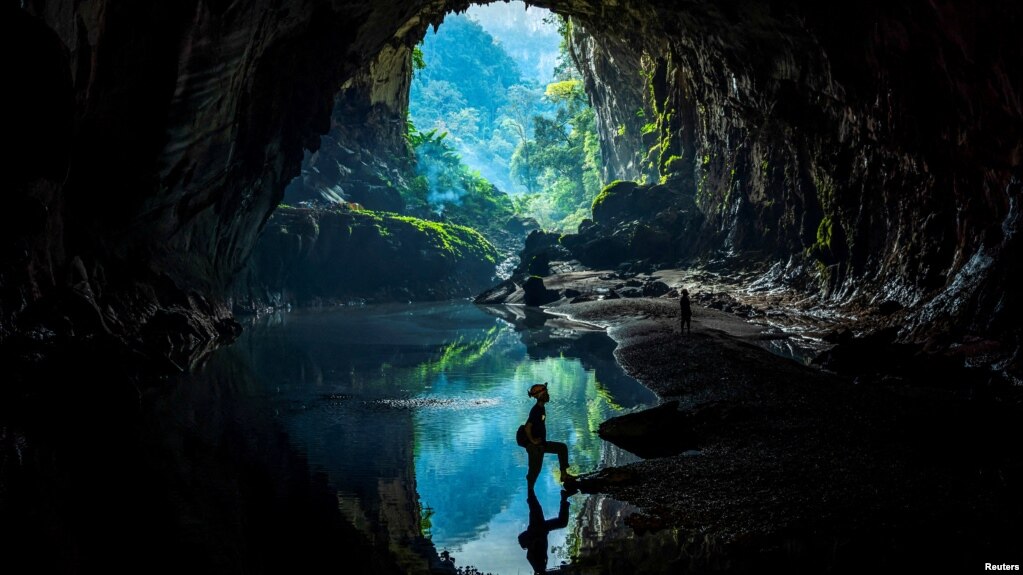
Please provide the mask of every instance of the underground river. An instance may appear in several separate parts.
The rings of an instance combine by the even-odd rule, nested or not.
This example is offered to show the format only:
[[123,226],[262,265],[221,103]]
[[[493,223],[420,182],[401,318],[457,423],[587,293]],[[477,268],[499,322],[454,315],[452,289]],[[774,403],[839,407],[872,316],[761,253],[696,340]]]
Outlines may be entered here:
[[253,320],[236,342],[213,352],[188,372],[140,385],[79,383],[117,372],[117,365],[84,356],[40,376],[64,381],[60,399],[33,402],[40,413],[5,410],[0,421],[0,484],[4,498],[3,539],[8,550],[31,560],[40,571],[89,571],[134,566],[152,572],[174,572],[200,564],[229,571],[268,572],[297,568],[307,573],[331,561],[351,571],[527,573],[539,568],[570,570],[633,534],[621,521],[632,510],[602,495],[563,494],[554,455],[547,455],[534,500],[527,502],[525,451],[515,444],[514,433],[534,402],[525,392],[532,383],[549,382],[548,439],[566,442],[575,474],[638,460],[596,436],[597,425],[608,418],[656,404],[656,396],[624,373],[611,355],[615,344],[600,330],[515,307],[479,307],[464,301],[431,304],[383,305],[284,313]]

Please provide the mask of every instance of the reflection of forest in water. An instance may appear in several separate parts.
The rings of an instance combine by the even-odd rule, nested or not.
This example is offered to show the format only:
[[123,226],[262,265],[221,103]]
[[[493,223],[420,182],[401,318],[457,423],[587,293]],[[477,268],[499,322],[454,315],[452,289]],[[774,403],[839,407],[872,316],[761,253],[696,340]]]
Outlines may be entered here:
[[[483,310],[466,302],[433,305],[381,306],[277,315],[249,325],[236,343],[213,353],[187,374],[149,382],[141,390],[120,376],[108,357],[84,353],[40,366],[32,381],[63,382],[57,391],[18,410],[0,404],[0,548],[9,564],[31,564],[33,572],[117,572],[180,573],[194,570],[255,573],[316,572],[325,568],[354,573],[421,573],[447,548],[460,566],[473,565],[490,572],[527,571],[526,555],[516,539],[527,523],[524,452],[514,444],[514,432],[532,404],[525,394],[529,384],[549,380],[553,402],[548,406],[550,437],[568,442],[578,471],[590,471],[622,455],[599,441],[591,431],[608,415],[655,400],[653,395],[623,375],[611,356],[613,344],[602,332],[574,331],[560,321],[514,308]],[[572,556],[601,550],[598,542],[619,510],[611,501],[573,494],[569,526],[550,533],[551,568]],[[548,460],[536,490],[547,516],[557,516],[560,485],[554,479],[555,462]]]
[[[623,374],[611,355],[614,343],[601,332],[579,332],[558,327],[557,320],[496,318],[467,303],[407,306],[384,306],[275,316],[247,329],[241,340],[220,356],[233,355],[251,366],[253,395],[262,396],[293,444],[337,491],[342,513],[372,540],[393,549],[408,569],[418,560],[408,548],[426,548],[424,530],[438,550],[450,550],[461,565],[478,563],[477,558],[498,561],[486,571],[528,567],[515,539],[525,523],[525,452],[514,444],[514,431],[533,404],[524,391],[533,383],[549,381],[553,401],[549,406],[548,436],[569,443],[575,470],[591,471],[622,454],[595,436],[598,424],[618,412],[655,401],[654,395]],[[586,544],[576,540],[586,495],[574,496],[571,527],[550,540],[562,560]],[[550,460],[537,487],[542,499],[555,497],[560,489]]]
[[[6,556],[31,560],[39,572],[119,570],[178,573],[203,565],[234,572],[315,572],[327,565],[352,573],[419,573],[437,564],[439,551],[450,550],[460,566],[473,565],[490,572],[527,571],[526,558],[516,539],[527,523],[524,451],[514,444],[514,432],[532,404],[525,390],[538,380],[551,382],[550,437],[568,442],[577,470],[587,472],[625,455],[600,442],[591,430],[608,415],[655,400],[654,395],[623,375],[611,356],[613,344],[603,333],[568,330],[562,321],[514,308],[483,310],[466,302],[433,305],[383,306],[275,315],[250,325],[235,344],[212,353],[190,373],[150,383],[141,391],[121,381],[100,355],[47,364],[37,379],[69,382],[60,401],[40,402],[33,412],[0,411],[0,530]],[[619,510],[613,502],[579,494],[572,496],[570,525],[550,534],[551,566],[601,547],[598,543]],[[547,515],[557,516],[560,486],[555,480],[553,460],[547,462],[536,491]],[[76,384],[108,378],[105,388]]]

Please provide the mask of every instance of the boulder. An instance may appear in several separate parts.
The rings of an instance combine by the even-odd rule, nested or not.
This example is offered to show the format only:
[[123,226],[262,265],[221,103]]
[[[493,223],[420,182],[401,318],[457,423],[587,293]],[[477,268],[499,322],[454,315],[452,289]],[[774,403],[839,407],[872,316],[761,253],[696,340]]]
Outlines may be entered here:
[[650,297],[659,297],[669,293],[670,287],[665,283],[661,281],[652,281],[643,285],[643,295]]
[[697,447],[696,437],[687,415],[678,411],[679,401],[672,401],[648,410],[612,418],[599,425],[598,436],[643,458],[671,456]]

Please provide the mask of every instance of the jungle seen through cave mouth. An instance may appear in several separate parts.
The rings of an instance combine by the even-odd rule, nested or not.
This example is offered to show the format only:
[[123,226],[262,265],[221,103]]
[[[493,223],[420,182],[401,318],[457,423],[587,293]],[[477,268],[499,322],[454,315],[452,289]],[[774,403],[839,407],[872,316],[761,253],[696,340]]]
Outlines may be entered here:
[[[584,219],[591,217],[591,205],[605,183],[595,117],[570,51],[571,21],[545,10],[514,2],[471,6],[465,13],[451,13],[413,49],[403,143],[391,152],[382,152],[377,143],[368,145],[375,155],[391,155],[390,164],[369,175],[370,186],[355,183],[350,173],[325,174],[323,163],[305,162],[302,175],[289,188],[317,189],[312,205],[347,208],[371,212],[395,212],[417,219],[419,228],[454,223],[478,232],[505,258],[517,253],[528,230],[539,229],[562,233],[574,232]],[[379,192],[366,199],[377,205],[366,205],[361,190],[373,188],[394,199],[388,206],[377,204]],[[281,205],[304,204],[306,197],[288,192]],[[343,123],[344,111],[334,111]]]
[[515,216],[535,221],[540,228],[572,232],[589,213],[590,204],[602,185],[599,152],[593,112],[570,54],[569,21],[544,10],[513,3],[473,7],[463,14],[449,14],[435,34],[428,33],[414,54],[414,73],[409,98],[409,141],[415,154],[417,177],[405,200],[410,208],[423,215],[432,210],[438,214],[459,206],[461,198],[490,184],[509,195]]
[[435,33],[428,33],[414,53],[414,73],[409,102],[409,142],[416,159],[416,177],[404,196],[411,213],[420,217],[454,212],[451,216],[456,222],[467,217],[458,213],[466,196],[486,194],[490,185],[507,194],[510,201],[499,201],[503,221],[510,204],[512,215],[548,230],[571,232],[589,215],[590,207],[602,184],[600,173],[601,161],[594,114],[583,88],[581,77],[570,55],[570,22],[557,15],[518,2],[471,7],[465,14],[450,14]]

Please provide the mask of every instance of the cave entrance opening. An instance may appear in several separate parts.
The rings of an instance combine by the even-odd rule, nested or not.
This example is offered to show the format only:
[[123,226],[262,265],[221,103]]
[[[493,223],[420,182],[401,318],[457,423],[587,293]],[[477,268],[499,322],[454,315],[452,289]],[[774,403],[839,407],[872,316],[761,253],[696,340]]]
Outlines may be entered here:
[[591,203],[602,187],[600,149],[593,112],[583,88],[583,81],[571,54],[571,22],[544,9],[515,2],[471,6],[465,13],[451,13],[413,51],[413,76],[409,94],[408,140],[415,157],[415,175],[403,194],[407,211],[424,219],[442,217],[477,228],[488,237],[488,227],[504,225],[511,217],[525,228],[541,228],[562,233],[573,232],[590,213]]

